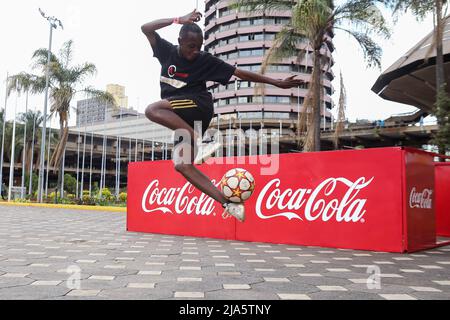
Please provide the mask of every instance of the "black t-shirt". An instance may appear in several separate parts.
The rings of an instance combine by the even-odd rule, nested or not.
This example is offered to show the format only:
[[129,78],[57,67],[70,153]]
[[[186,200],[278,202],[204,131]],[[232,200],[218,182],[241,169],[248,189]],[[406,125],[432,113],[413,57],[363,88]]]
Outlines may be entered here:
[[163,39],[155,32],[156,42],[156,46],[153,47],[154,55],[159,61],[162,67],[160,80],[161,88],[161,98],[164,99],[175,96],[181,96],[185,94],[194,94],[207,93],[206,81],[211,81],[218,82],[225,85],[233,75],[235,71],[235,67],[213,56],[209,53],[201,51],[199,55],[195,60],[191,62],[185,59],[178,54],[178,47]]

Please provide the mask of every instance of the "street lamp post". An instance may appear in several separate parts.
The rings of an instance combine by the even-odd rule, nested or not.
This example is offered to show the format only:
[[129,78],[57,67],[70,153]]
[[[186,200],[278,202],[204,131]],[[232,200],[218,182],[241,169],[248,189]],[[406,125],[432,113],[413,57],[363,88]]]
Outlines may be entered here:
[[33,121],[33,128],[31,152],[30,170],[29,173],[29,195],[32,196],[32,188],[33,178],[32,180],[33,173],[34,153],[35,136],[36,118],[36,107],[34,108]]
[[[27,142],[26,144],[27,128],[27,117],[25,116],[24,132],[23,143],[22,172],[21,191],[21,199],[23,199],[26,193],[25,190],[25,176],[26,168],[25,164],[26,160],[26,148]],[[26,108],[25,115],[27,115],[28,111],[28,101],[29,93],[27,89],[26,96]]]
[[38,184],[38,201],[42,202],[43,191],[44,171],[45,154],[46,134],[47,106],[48,100],[49,78],[49,67],[51,54],[52,38],[53,29],[57,29],[58,25],[63,28],[61,21],[55,17],[50,17],[46,16],[44,12],[39,8],[39,11],[41,14],[49,23],[50,28],[49,45],[47,60],[46,77],[45,97],[43,115],[43,127],[41,141],[40,160],[40,164]]
[[1,150],[0,169],[0,199],[1,197],[3,185],[3,171],[4,151],[5,135],[6,119],[7,101],[8,97],[7,90],[7,85],[9,77],[9,74],[7,73],[6,81],[5,100],[5,104],[3,116],[3,119],[0,119],[3,121],[2,132],[2,139]]
[[[15,148],[15,142],[16,122],[17,102],[18,97],[18,93],[17,92],[15,100],[14,113],[13,123],[12,140],[11,146],[10,167],[9,177],[8,196],[8,202],[11,201],[12,193],[12,189],[14,185],[14,168]],[[18,86],[16,81],[16,87]]]

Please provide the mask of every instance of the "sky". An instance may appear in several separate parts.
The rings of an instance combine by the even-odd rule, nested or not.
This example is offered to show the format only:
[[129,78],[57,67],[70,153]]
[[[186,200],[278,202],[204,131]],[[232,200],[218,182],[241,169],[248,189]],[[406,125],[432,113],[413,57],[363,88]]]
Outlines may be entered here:
[[[204,12],[204,2],[200,0],[176,0],[154,1],[131,0],[123,1],[101,0],[17,0],[13,1],[0,1],[0,37],[2,45],[0,52],[0,107],[5,108],[5,82],[7,71],[11,75],[24,71],[32,73],[31,58],[34,51],[39,48],[48,48],[49,38],[49,24],[38,12],[39,7],[49,16],[55,16],[62,21],[64,28],[53,31],[52,51],[56,53],[65,41],[74,40],[74,64],[90,62],[97,66],[97,75],[86,80],[85,85],[105,90],[107,84],[113,83],[125,86],[130,106],[142,113],[148,104],[160,99],[159,84],[160,66],[140,28],[142,24],[158,19],[185,15],[198,6],[200,11]],[[334,54],[335,64],[333,68],[336,77],[333,83],[335,90],[333,98],[337,106],[339,97],[339,73],[342,72],[347,93],[347,118],[352,121],[359,119],[379,120],[387,118],[391,115],[414,111],[414,107],[391,102],[382,99],[370,90],[379,75],[432,30],[432,18],[428,17],[420,23],[411,14],[404,14],[395,25],[391,24],[392,36],[389,40],[380,40],[379,43],[383,49],[382,69],[367,69],[364,62],[362,52],[354,40],[337,31],[334,40],[336,50]],[[25,112],[25,98],[12,93],[7,102],[7,118],[12,119],[16,106],[17,113]],[[172,25],[160,30],[160,34],[169,41],[176,43],[180,25]],[[29,98],[29,109],[43,110],[44,94]],[[84,95],[80,94],[72,102],[72,106],[76,107],[76,100],[84,99]],[[74,126],[75,114],[72,111],[70,124]],[[56,126],[56,122],[52,121],[52,126]],[[205,25],[202,19],[201,26]]]

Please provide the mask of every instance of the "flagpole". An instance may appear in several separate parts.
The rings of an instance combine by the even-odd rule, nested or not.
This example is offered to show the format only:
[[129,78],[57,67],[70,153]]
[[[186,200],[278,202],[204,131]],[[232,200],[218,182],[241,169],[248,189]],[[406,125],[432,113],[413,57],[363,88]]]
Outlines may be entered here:
[[[8,202],[11,201],[12,188],[14,185],[14,180],[13,182],[14,176],[14,167],[15,147],[15,142],[16,122],[16,116],[18,95],[19,95],[17,92],[16,97],[14,111],[13,125],[12,140],[11,150],[10,165],[9,179],[8,196]],[[17,83],[16,86],[17,88]]]
[[26,96],[26,108],[25,115],[24,134],[23,147],[22,166],[22,174],[21,193],[21,199],[23,199],[25,195],[25,178],[26,170],[25,166],[26,158],[26,145],[27,125],[27,120],[26,116],[28,111],[28,91],[27,89]]
[[5,104],[3,116],[2,140],[1,151],[0,170],[0,197],[1,199],[3,184],[3,174],[4,154],[4,150],[5,134],[6,120],[7,102],[8,96],[7,89],[8,83],[9,73],[7,73],[6,81],[5,100]]

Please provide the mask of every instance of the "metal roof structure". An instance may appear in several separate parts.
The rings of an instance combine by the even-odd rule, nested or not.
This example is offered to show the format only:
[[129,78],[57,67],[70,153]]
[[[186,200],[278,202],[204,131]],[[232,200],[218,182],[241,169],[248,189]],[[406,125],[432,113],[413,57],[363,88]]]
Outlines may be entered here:
[[[432,31],[392,65],[382,73],[371,89],[382,98],[393,101],[414,106],[426,112],[431,112],[436,99],[436,77],[435,73],[436,65],[436,48],[430,50],[433,42],[433,31]],[[446,16],[445,22],[443,43],[444,61],[444,65],[447,83],[447,92],[450,92],[450,16]]]

